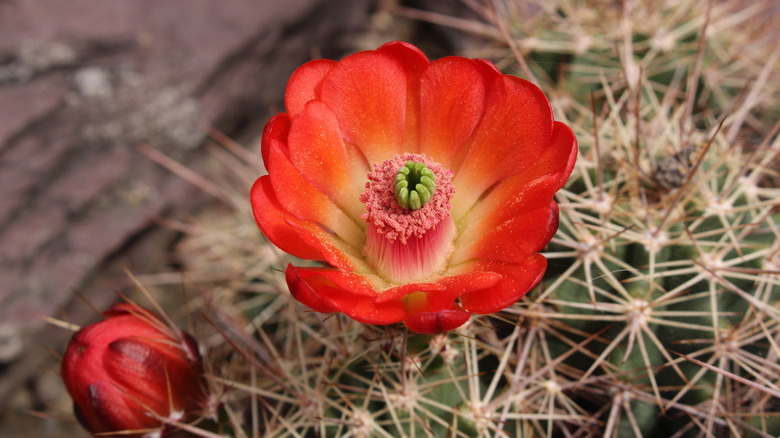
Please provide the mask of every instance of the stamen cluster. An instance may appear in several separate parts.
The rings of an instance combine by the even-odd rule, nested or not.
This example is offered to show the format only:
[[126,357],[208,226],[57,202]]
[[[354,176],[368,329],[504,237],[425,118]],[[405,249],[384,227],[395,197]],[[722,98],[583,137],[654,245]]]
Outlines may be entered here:
[[[451,182],[453,172],[443,167],[424,154],[414,154],[406,153],[374,165],[374,171],[369,173],[365,191],[359,199],[366,207],[366,213],[361,217],[375,227],[377,232],[390,240],[398,240],[405,244],[410,237],[421,237],[434,228],[444,219],[449,218],[451,207],[450,200],[454,194],[454,188]],[[396,195],[398,184],[397,175],[404,175],[402,168],[411,171],[409,162],[416,171],[421,168],[419,182],[414,186],[422,204],[418,209],[412,209],[402,206]],[[423,197],[419,194],[426,190],[431,193],[428,202],[422,202]],[[411,199],[413,195],[409,194],[405,199]]]
[[455,229],[450,213],[450,200],[455,191],[451,182],[453,173],[423,154],[403,154],[375,165],[373,172],[369,173],[365,191],[360,198],[367,208],[363,217],[368,223],[365,252],[368,259],[382,276],[392,282],[401,283],[427,278],[437,272],[449,254]]

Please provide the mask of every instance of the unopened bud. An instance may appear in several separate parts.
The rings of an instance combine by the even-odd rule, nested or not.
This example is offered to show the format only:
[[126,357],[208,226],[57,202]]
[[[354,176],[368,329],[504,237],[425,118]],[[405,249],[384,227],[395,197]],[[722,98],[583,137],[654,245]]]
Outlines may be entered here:
[[188,422],[200,410],[206,399],[202,375],[202,363],[196,342],[190,335],[167,325],[150,311],[131,304],[120,304],[105,312],[106,319],[83,328],[73,336],[63,357],[61,374],[66,387],[74,402],[74,411],[81,424],[92,433],[101,436],[132,437],[158,437],[173,431],[161,418]]

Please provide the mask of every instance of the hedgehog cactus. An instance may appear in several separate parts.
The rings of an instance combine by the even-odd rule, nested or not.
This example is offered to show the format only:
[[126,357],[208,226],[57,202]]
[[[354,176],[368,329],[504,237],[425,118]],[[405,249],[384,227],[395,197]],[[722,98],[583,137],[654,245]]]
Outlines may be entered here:
[[[624,2],[620,9],[610,3],[591,2],[531,2],[497,2],[484,14],[495,34],[508,37],[552,101],[555,113],[574,129],[580,144],[580,158],[568,183],[555,197],[560,206],[560,228],[545,252],[549,268],[541,284],[517,304],[493,315],[475,317],[455,331],[434,335],[416,335],[400,325],[368,326],[338,314],[328,317],[308,312],[290,296],[282,270],[294,260],[260,239],[244,196],[260,164],[249,158],[243,169],[231,156],[230,179],[221,178],[236,216],[201,217],[178,249],[193,277],[214,292],[211,304],[220,334],[210,339],[211,385],[221,397],[223,412],[216,424],[203,424],[204,431],[239,436],[463,437],[486,436],[775,436],[780,430],[780,195],[777,163],[780,158],[777,116],[780,96],[780,53],[769,27],[751,27],[763,12],[758,2],[739,10],[740,2]],[[511,70],[509,51],[493,52]]]

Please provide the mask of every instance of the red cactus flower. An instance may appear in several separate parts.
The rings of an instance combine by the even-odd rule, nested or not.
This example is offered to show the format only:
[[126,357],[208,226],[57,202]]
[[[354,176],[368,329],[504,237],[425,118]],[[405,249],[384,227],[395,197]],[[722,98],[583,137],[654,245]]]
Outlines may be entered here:
[[405,323],[410,330],[429,334],[455,328],[466,322],[472,313],[489,314],[513,304],[539,282],[546,268],[546,259],[539,254],[558,228],[558,208],[552,198],[570,176],[577,154],[576,140],[570,128],[554,120],[550,104],[538,87],[524,80],[500,73],[490,62],[451,56],[431,62],[418,48],[403,42],[390,42],[376,50],[357,53],[340,61],[316,60],[303,65],[290,77],[285,96],[286,113],[275,115],[264,128],[262,154],[268,174],[259,178],[250,192],[256,222],[272,243],[296,257],[325,262],[323,267],[287,266],[286,280],[294,297],[318,312],[342,312],[360,322],[375,324]]
[[205,400],[201,374],[201,360],[195,340],[184,332],[172,329],[148,310],[129,304],[120,304],[104,312],[107,319],[83,328],[73,336],[63,357],[61,373],[66,387],[74,402],[74,410],[78,419],[87,430],[100,436],[133,437],[160,437],[174,429],[166,427],[159,417],[182,421],[190,420]]

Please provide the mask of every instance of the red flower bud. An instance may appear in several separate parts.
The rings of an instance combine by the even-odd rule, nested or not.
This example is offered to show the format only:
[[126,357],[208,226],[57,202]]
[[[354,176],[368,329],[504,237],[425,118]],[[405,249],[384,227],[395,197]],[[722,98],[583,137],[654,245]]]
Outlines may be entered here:
[[190,335],[168,326],[150,311],[131,304],[120,304],[104,312],[107,319],[83,328],[74,335],[69,344],[63,359],[61,373],[66,387],[74,401],[74,411],[81,424],[92,433],[102,436],[141,437],[163,436],[171,430],[159,417],[183,421],[191,419],[206,399],[202,377],[202,365],[196,342]]

